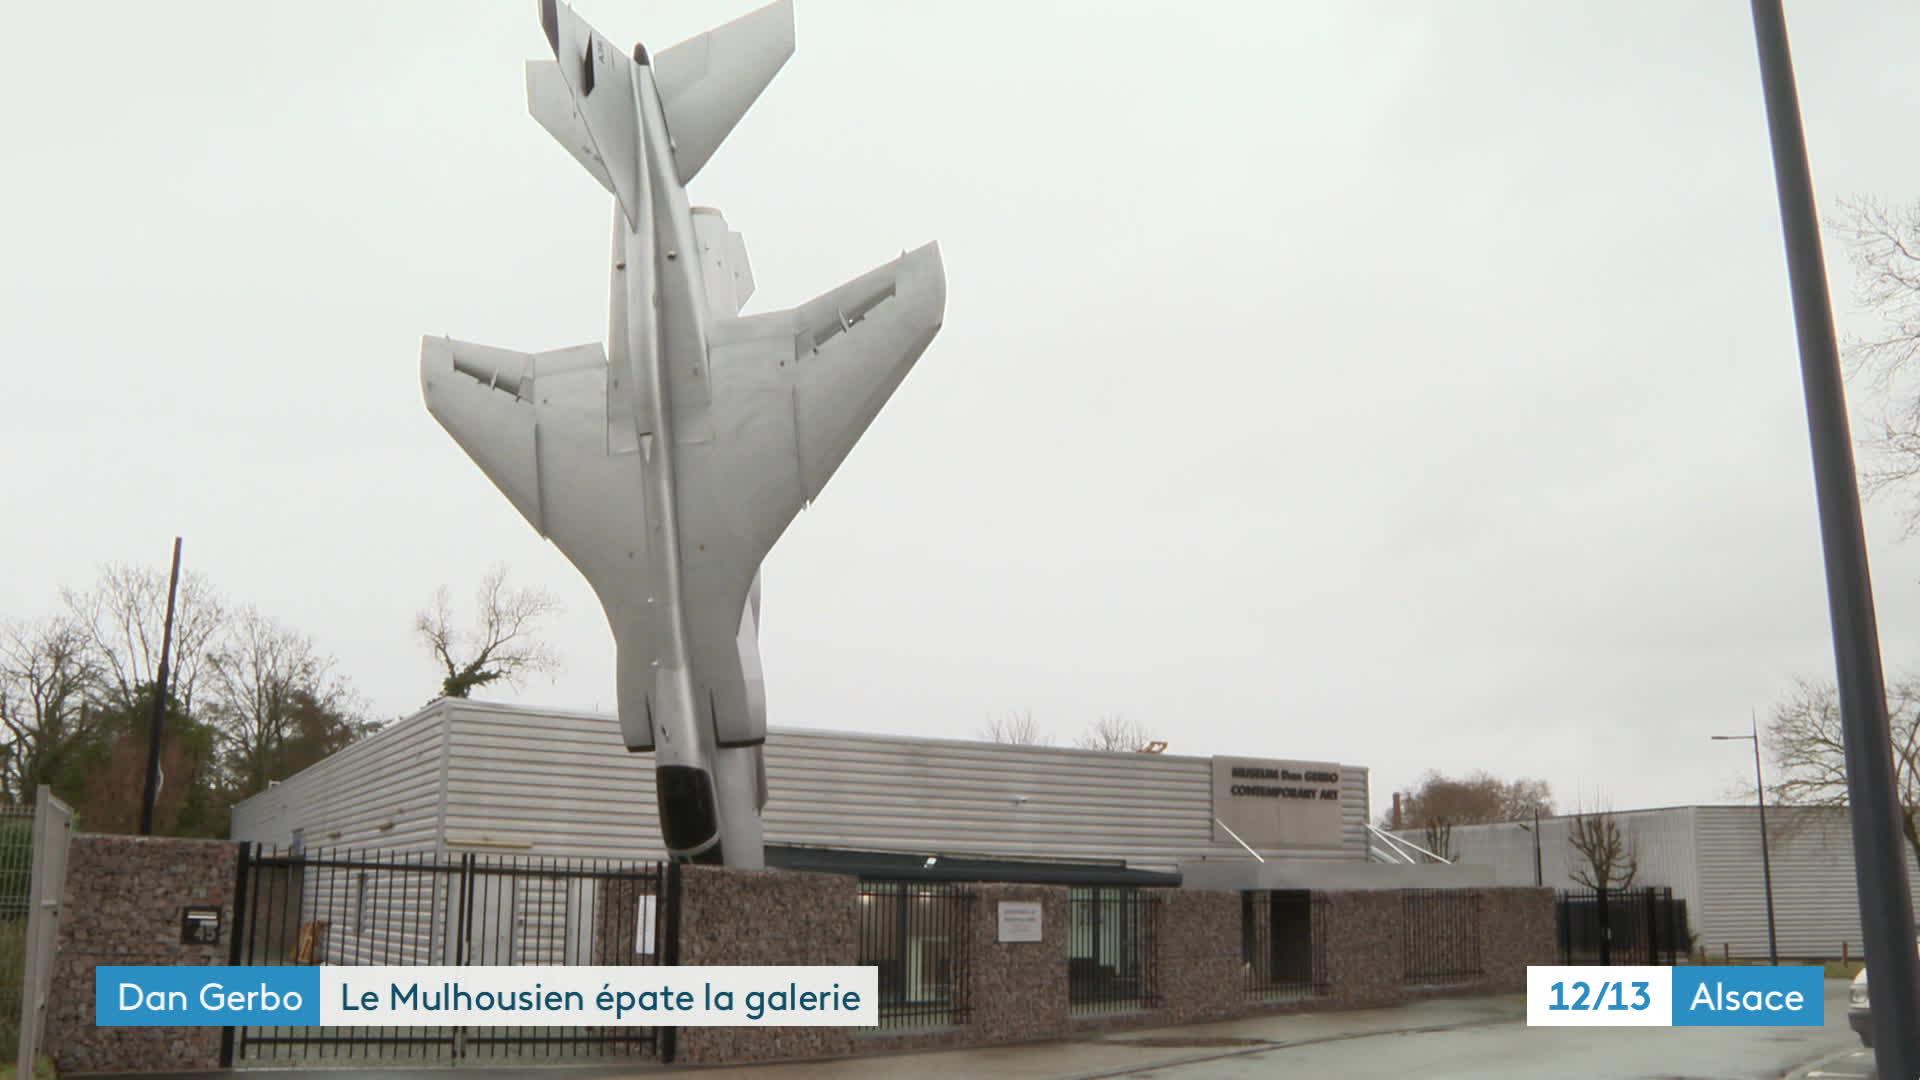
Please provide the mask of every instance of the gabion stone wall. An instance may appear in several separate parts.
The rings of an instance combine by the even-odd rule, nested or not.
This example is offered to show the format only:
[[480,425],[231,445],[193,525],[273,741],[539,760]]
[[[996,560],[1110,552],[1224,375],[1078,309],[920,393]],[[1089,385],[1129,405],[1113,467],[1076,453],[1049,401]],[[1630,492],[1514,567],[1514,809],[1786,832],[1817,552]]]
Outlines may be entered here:
[[[96,1027],[94,1013],[94,968],[99,965],[224,965],[234,915],[233,898],[237,844],[223,841],[79,834],[72,839],[46,1028],[46,1047],[61,1072],[120,1072],[204,1070],[218,1067],[222,1032],[219,1028]],[[190,906],[218,907],[222,910],[221,942],[216,945],[184,945],[180,942],[182,910]]]
[[[984,884],[965,886],[973,894],[967,991],[970,1009],[962,1023],[914,1031],[837,1028],[682,1028],[673,1033],[678,1063],[711,1064],[832,1057],[889,1050],[998,1044],[1074,1036],[1092,1029],[1223,1020],[1278,1009],[1367,1007],[1393,1004],[1428,990],[1407,980],[1407,897],[1397,890],[1322,893],[1326,994],[1273,1002],[1247,994],[1239,892],[1158,889],[1154,933],[1159,1001],[1152,1007],[1082,1018],[1069,1015],[1068,889],[1056,886]],[[93,968],[103,964],[209,965],[225,963],[234,914],[232,894],[237,844],[216,841],[85,835],[73,839],[47,1028],[47,1049],[64,1072],[190,1071],[217,1067],[221,1030],[94,1027]],[[855,965],[858,961],[858,882],[850,876],[682,866],[677,963],[684,965]],[[1478,898],[1479,973],[1447,983],[1449,992],[1502,992],[1523,989],[1527,965],[1556,963],[1553,897],[1546,889],[1467,890]],[[998,908],[1001,901],[1037,901],[1043,906],[1041,943],[998,942]],[[190,947],[179,942],[181,913],[186,906],[217,906],[224,912],[221,943]],[[607,906],[627,919],[638,904],[637,892]]]
[[1495,888],[1481,890],[1482,961],[1484,974],[1477,987],[1487,991],[1524,991],[1528,965],[1554,965],[1560,963],[1557,945],[1554,891],[1544,888]]
[[[858,881],[853,877],[788,871],[749,871],[692,865],[680,867],[679,965],[855,965],[858,952]],[[840,1027],[680,1028],[675,1035],[677,1064],[724,1064],[782,1059],[844,1056],[854,1051],[854,1029]]]
[[[1431,990],[1406,978],[1406,895],[1396,890],[1326,892],[1323,923],[1327,986],[1325,995],[1262,1000],[1247,994],[1239,892],[1153,889],[1161,898],[1156,922],[1158,1006],[1078,1018],[1068,1013],[1068,889],[1056,886],[984,884],[966,886],[975,895],[968,989],[970,1012],[965,1023],[916,1031],[852,1029],[681,1029],[678,1062],[711,1064],[993,1044],[1071,1037],[1093,1030],[1223,1020],[1276,1011],[1391,1006]],[[857,964],[857,882],[825,875],[684,867],[680,964]],[[1447,981],[1447,992],[1500,992],[1524,989],[1526,965],[1556,962],[1552,893],[1543,889],[1462,890],[1478,897],[1479,974]],[[997,906],[1001,900],[1039,901],[1043,912],[1041,943],[999,943]]]

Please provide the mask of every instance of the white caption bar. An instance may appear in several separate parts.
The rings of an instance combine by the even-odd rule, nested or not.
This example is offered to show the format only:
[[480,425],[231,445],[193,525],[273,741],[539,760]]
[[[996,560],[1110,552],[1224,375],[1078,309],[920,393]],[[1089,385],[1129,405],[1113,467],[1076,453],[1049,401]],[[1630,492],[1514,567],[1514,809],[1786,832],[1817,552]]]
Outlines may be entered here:
[[664,967],[634,966],[535,967],[479,966],[470,967],[324,966],[319,975],[322,1026],[411,1026],[466,1025],[517,1027],[564,1026],[875,1026],[878,1021],[877,968],[869,966]]
[[1527,984],[1527,1022],[1529,1026],[1672,1026],[1672,968],[1657,966],[1529,966]]

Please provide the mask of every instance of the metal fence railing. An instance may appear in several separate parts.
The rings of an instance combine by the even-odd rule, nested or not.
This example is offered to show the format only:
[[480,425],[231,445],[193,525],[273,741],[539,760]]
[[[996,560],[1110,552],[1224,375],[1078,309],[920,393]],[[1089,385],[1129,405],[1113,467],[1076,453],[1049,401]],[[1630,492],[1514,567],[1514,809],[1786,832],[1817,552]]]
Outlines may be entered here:
[[1556,897],[1556,930],[1562,965],[1671,965],[1681,962],[1689,952],[1689,925],[1685,899],[1675,899],[1671,887],[1639,887],[1607,890],[1603,896],[1598,890],[1562,890]]
[[1070,1012],[1077,1014],[1122,1011],[1160,1004],[1157,963],[1161,899],[1131,886],[1069,888],[1068,976]]
[[1328,992],[1326,952],[1326,896],[1302,890],[1271,890],[1242,892],[1242,935],[1243,991],[1248,998],[1265,1001],[1321,996]]
[[[235,883],[238,896],[229,963],[244,965],[651,965],[669,963],[676,892],[662,863],[425,852],[253,849],[243,844]],[[658,1032],[650,1028],[420,1027],[243,1027],[226,1029],[225,1064],[294,1063],[343,1058],[413,1059],[444,1062],[486,1057],[501,1062],[658,1054],[662,1049]]]
[[0,810],[0,1062],[12,1061],[17,1054],[27,972],[28,928],[33,862],[34,813],[31,807]]
[[970,1018],[970,957],[976,896],[961,885],[863,880],[860,885],[858,963],[878,968],[879,1020],[882,1029],[966,1024]]
[[1470,890],[1406,890],[1403,894],[1404,930],[1404,978],[1410,982],[1438,982],[1476,977],[1483,973],[1480,943],[1480,894]]

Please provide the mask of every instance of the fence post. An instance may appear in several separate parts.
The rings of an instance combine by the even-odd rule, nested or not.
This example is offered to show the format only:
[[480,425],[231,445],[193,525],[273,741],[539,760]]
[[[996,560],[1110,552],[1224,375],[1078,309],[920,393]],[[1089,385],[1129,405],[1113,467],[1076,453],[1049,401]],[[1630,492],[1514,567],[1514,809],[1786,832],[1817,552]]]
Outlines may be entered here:
[[[471,852],[462,853],[460,864],[461,904],[456,942],[457,952],[456,966],[467,966],[471,957],[470,941],[474,926],[473,911],[475,884],[474,862],[476,856]],[[466,1028],[462,1026],[452,1029],[451,1056],[456,1062],[465,1057],[465,1042]]]
[[47,1002],[58,945],[58,924],[63,912],[68,850],[73,820],[73,810],[54,796],[47,785],[37,787],[34,809],[30,861],[27,932],[16,1072],[21,1077],[31,1077],[44,1033]]
[[1665,889],[1665,899],[1667,907],[1667,929],[1670,944],[1669,953],[1669,965],[1678,964],[1682,945],[1686,944],[1684,927],[1680,925],[1678,906],[1674,898],[1672,887]]
[[[242,963],[244,938],[246,933],[247,899],[252,843],[247,841],[238,843],[234,882],[233,917],[231,921],[228,960],[229,966],[238,966]],[[224,1026],[222,1030],[219,1064],[221,1068],[233,1068],[237,1030],[232,1026]]]
[[1556,928],[1556,942],[1560,955],[1560,961],[1563,966],[1571,964],[1568,924],[1569,916],[1565,897],[1556,890],[1554,898],[1554,905]]
[[[680,911],[682,892],[681,863],[670,860],[665,866],[666,884],[665,940],[658,943],[659,955],[666,965],[678,966],[680,958]],[[659,1053],[663,1064],[674,1064],[677,1050],[677,1027],[667,1026],[659,1032]]]
[[1642,935],[1644,942],[1642,963],[1651,965],[1659,963],[1657,905],[1656,890],[1646,886],[1643,890],[1645,900],[1644,909],[1644,924],[1642,928]]
[[1599,966],[1611,966],[1611,933],[1610,902],[1604,878],[1598,886],[1597,891],[1599,942]]

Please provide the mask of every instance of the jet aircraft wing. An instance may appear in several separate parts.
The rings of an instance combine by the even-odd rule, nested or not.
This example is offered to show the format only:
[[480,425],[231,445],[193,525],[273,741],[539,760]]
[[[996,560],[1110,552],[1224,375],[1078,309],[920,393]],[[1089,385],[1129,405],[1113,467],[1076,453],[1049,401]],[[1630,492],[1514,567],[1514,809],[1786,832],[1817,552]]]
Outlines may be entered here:
[[[648,561],[622,550],[623,559],[595,557],[609,546],[592,541],[611,534],[628,538],[628,546],[648,543],[648,513],[641,475],[627,455],[609,452],[605,352],[599,343],[530,354],[435,336],[423,339],[422,386],[430,412],[542,536],[553,541],[605,598],[630,593],[633,576]],[[600,591],[601,584],[620,585]]]
[[[690,619],[726,617],[727,623],[689,626],[695,650],[731,648],[751,583],[768,551],[798,512],[814,500],[939,329],[944,314],[944,276],[937,245],[928,244],[800,306],[785,311],[715,321],[709,335],[712,437],[680,445],[677,489],[683,530],[705,538],[699,549],[681,551],[689,588],[708,588],[727,600],[706,613],[689,612]],[[750,741],[755,734],[748,719],[717,715],[714,722],[721,743]]]

